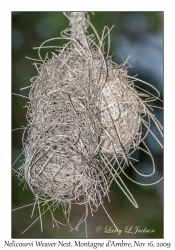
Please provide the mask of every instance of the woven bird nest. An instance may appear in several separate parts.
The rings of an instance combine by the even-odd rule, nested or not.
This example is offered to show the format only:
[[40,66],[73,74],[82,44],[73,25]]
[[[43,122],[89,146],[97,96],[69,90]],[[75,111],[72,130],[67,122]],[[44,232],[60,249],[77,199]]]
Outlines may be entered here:
[[[28,113],[27,114],[28,124],[26,129],[27,133],[26,139],[23,141],[25,157],[25,162],[21,168],[20,173],[28,184],[37,199],[50,199],[59,204],[88,204],[91,210],[93,206],[97,209],[99,205],[103,205],[103,197],[108,195],[110,184],[118,177],[120,172],[125,168],[120,166],[119,159],[124,162],[123,166],[129,165],[130,149],[136,150],[142,140],[142,136],[141,129],[144,115],[150,115],[145,104],[140,98],[140,93],[138,93],[134,87],[134,80],[127,75],[127,60],[121,65],[116,65],[106,53],[103,48],[103,38],[98,45],[94,42],[94,38],[90,35],[85,35],[88,25],[90,24],[84,13],[73,13],[67,15],[70,20],[71,28],[64,31],[62,39],[70,40],[63,48],[52,53],[51,60],[47,57],[41,60],[39,68],[37,65],[38,75],[32,81],[31,89],[29,95]],[[132,196],[127,189],[126,193],[130,200],[136,205]],[[119,168],[115,170],[114,165],[117,161]],[[39,49],[39,55],[41,50],[44,43]],[[71,36],[68,34],[71,30]]]

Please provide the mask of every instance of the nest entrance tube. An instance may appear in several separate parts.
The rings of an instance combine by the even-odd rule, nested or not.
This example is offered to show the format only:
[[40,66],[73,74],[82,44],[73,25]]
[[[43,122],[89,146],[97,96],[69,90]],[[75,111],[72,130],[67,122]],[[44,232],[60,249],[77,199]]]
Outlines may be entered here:
[[[88,217],[88,210],[97,211],[99,206],[103,206],[103,198],[108,195],[112,181],[117,183],[132,203],[137,207],[137,203],[125,185],[120,176],[124,171],[127,165],[131,164],[130,159],[130,150],[137,150],[142,139],[142,126],[145,116],[151,117],[147,107],[147,102],[142,100],[134,87],[134,81],[127,76],[126,61],[121,65],[117,65],[107,56],[102,48],[103,38],[98,45],[93,36],[86,33],[89,23],[83,12],[73,12],[67,14],[71,27],[63,32],[62,38],[69,41],[63,48],[52,53],[52,58],[42,59],[40,55],[41,62],[38,68],[38,75],[33,79],[29,95],[30,102],[28,106],[27,117],[28,121],[26,138],[23,142],[25,157],[25,161],[19,171],[31,189],[37,200],[52,200],[55,204],[69,207],[73,204],[85,205],[85,215],[76,228]],[[42,46],[38,49],[40,54]],[[66,217],[68,224],[70,219]],[[162,129],[158,123],[158,127]]]

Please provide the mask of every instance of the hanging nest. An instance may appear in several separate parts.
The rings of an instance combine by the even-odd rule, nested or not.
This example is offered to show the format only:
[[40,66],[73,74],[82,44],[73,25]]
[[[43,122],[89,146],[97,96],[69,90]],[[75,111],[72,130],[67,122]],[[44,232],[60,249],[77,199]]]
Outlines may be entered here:
[[[142,124],[146,124],[143,118],[146,115],[150,117],[150,113],[146,106],[148,101],[155,99],[146,94],[141,94],[148,99],[143,101],[140,97],[141,95],[134,87],[134,78],[127,76],[127,66],[129,65],[127,61],[120,65],[113,63],[111,59],[105,52],[103,48],[103,36],[98,45],[92,35],[85,34],[88,26],[91,23],[85,17],[84,13],[73,13],[68,15],[71,25],[71,29],[67,29],[62,35],[62,39],[70,40],[63,48],[52,53],[51,59],[48,58],[42,59],[40,55],[40,51],[45,44],[44,42],[39,49],[40,65],[36,64],[38,75],[33,79],[29,96],[30,101],[28,105],[28,111],[27,115],[28,123],[26,130],[27,136],[23,142],[25,157],[25,161],[19,172],[28,184],[37,199],[47,200],[52,200],[58,204],[82,204],[89,205],[91,211],[97,210],[99,205],[103,205],[103,198],[108,194],[110,186],[113,180],[117,181],[117,177],[121,180],[119,175],[130,162],[130,150],[136,150],[143,139],[141,130]],[[137,204],[127,188],[120,186],[131,201],[136,207]],[[113,167],[118,162],[118,169]],[[121,161],[124,163],[121,167]]]

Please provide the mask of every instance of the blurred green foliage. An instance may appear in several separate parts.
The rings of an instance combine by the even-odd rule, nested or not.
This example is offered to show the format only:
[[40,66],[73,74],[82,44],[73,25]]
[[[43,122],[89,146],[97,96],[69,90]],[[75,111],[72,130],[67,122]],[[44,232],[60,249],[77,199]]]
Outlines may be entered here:
[[[155,230],[155,233],[133,234],[122,233],[120,236],[114,233],[109,234],[105,233],[96,233],[95,229],[98,225],[104,227],[112,224],[102,208],[100,207],[93,217],[89,213],[87,224],[89,238],[163,238],[163,184],[162,182],[154,186],[148,187],[142,187],[125,180],[129,189],[138,202],[139,208],[137,209],[130,203],[116,184],[112,183],[110,194],[110,203],[105,199],[105,207],[119,229],[124,231],[125,227],[129,225],[135,227],[139,226],[143,229],[145,228]],[[12,12],[12,92],[28,96],[29,89],[19,90],[30,85],[30,79],[37,74],[36,70],[30,61],[24,57],[38,58],[37,54],[37,50],[31,50],[36,47],[46,40],[53,37],[59,37],[61,31],[68,27],[69,23],[67,19],[62,12]],[[90,19],[100,36],[106,24],[109,28],[115,25],[111,32],[111,53],[115,51],[120,51],[119,37],[124,37],[134,45],[134,43],[140,41],[144,53],[145,37],[156,37],[158,33],[163,41],[163,12],[96,12],[95,15],[90,14]],[[32,205],[12,212],[12,238],[85,238],[85,228],[83,223],[80,227],[78,231],[70,231],[69,227],[60,225],[60,230],[52,226],[52,219],[49,212],[43,215],[43,225],[44,231],[41,233],[39,220],[33,225],[23,234],[20,234],[39,216],[37,207],[33,218],[30,218],[33,206]],[[33,196],[28,188],[23,190],[24,184],[19,181],[15,175],[12,179],[12,209],[34,203]],[[12,129],[20,128],[26,125],[26,108],[24,108],[27,99],[13,95],[12,98]],[[21,139],[24,130],[22,129],[12,131],[12,163],[20,155],[22,147]],[[84,207],[79,206],[73,207],[71,217],[71,223],[74,227],[84,213]],[[153,153],[156,165],[159,174],[158,177],[162,175],[163,163],[163,151],[155,151],[153,147]],[[134,71],[138,71],[143,80],[148,80],[152,84],[158,84],[149,72],[136,67]],[[58,220],[65,223],[65,220],[61,208],[55,211],[55,215]],[[22,156],[14,166],[15,169],[21,166],[23,158]],[[140,162],[147,161],[142,154],[138,154]],[[128,169],[128,172],[134,179],[135,177],[131,169]],[[163,50],[159,48],[159,53],[163,58]],[[59,46],[63,45],[63,41],[59,40]],[[154,45],[150,41],[150,48]],[[89,29],[90,34],[93,29]],[[138,54],[139,60],[142,60]],[[115,56],[114,59],[120,58]],[[156,143],[151,141],[152,144]]]

